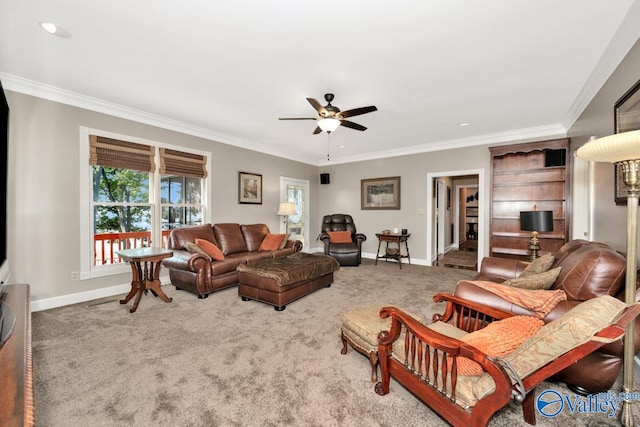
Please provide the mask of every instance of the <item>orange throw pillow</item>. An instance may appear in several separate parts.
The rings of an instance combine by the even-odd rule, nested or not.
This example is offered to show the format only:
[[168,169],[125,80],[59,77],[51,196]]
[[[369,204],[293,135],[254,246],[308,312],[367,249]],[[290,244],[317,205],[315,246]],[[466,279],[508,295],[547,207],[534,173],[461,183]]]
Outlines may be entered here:
[[215,245],[207,240],[196,238],[195,243],[198,247],[202,248],[212,259],[218,261],[222,261],[225,259],[223,254],[219,248]]
[[351,232],[349,231],[328,231],[327,233],[329,236],[330,243],[352,243]]
[[278,250],[283,242],[287,234],[274,234],[268,233],[265,237],[260,246],[257,250],[273,251]]
[[[544,325],[543,321],[534,317],[526,316],[515,316],[493,322],[488,325],[484,328],[464,336],[460,341],[464,342],[493,357],[500,357],[508,355],[513,351],[529,337],[535,333],[540,327]],[[459,375],[480,375],[484,372],[480,364],[468,358],[459,356],[457,358],[457,371]]]

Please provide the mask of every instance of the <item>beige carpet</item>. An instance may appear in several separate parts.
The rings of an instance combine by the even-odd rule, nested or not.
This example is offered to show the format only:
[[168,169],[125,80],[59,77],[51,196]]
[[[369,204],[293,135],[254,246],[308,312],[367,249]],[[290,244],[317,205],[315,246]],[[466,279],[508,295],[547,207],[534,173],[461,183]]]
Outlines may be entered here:
[[[234,288],[212,294],[208,299],[199,300],[193,295],[166,285],[163,290],[175,300],[168,305],[150,294],[143,297],[137,312],[132,314],[114,298],[33,313],[33,351],[35,382],[36,421],[39,426],[424,426],[445,425],[444,421],[397,383],[392,382],[390,395],[378,396],[370,379],[370,366],[366,357],[350,349],[347,355],[341,355],[340,325],[342,312],[370,305],[393,304],[430,318],[433,313],[442,311],[442,305],[433,303],[430,297],[437,291],[451,291],[458,279],[472,276],[474,272],[457,269],[405,265],[400,271],[395,263],[380,263],[376,266],[368,259],[359,267],[345,267],[336,273],[334,284],[288,305],[284,312],[276,312],[272,307],[256,302],[242,302]],[[572,414],[566,411],[550,420],[538,416],[538,426],[610,425],[605,415]],[[523,424],[520,407],[512,403],[492,418],[490,426],[514,426]],[[565,386],[554,386],[561,393],[569,393]],[[545,390],[551,384],[543,383],[539,390]]]

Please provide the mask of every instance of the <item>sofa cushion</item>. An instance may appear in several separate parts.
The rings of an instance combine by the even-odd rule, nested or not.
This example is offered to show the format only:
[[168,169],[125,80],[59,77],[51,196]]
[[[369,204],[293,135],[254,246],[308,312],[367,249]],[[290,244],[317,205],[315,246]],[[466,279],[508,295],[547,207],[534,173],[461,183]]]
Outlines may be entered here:
[[175,229],[171,231],[168,241],[168,249],[186,249],[185,244],[188,242],[195,243],[195,238],[207,240],[215,244],[217,244],[211,223],[198,226],[187,226]]
[[222,261],[225,259],[223,254],[217,246],[210,242],[206,240],[195,238],[195,244],[203,250],[209,255],[211,259],[218,261]]
[[593,243],[580,247],[565,257],[561,264],[562,268],[553,289],[563,289],[567,295],[568,299],[583,301],[602,295],[616,295],[622,288],[625,280],[626,262],[624,257],[606,245]]
[[563,267],[557,267],[555,268],[541,273],[528,275],[523,277],[523,275],[517,278],[507,280],[502,283],[503,285],[532,290],[541,289],[547,290],[551,288],[555,282]]
[[285,248],[292,233],[287,233],[289,234],[286,234],[281,244],[278,249],[283,249]]
[[350,231],[327,231],[328,236],[329,234],[329,239],[330,243],[351,243],[352,241],[352,236]]
[[[514,316],[491,323],[484,328],[468,334],[459,340],[476,348],[486,354],[492,357],[497,357],[506,356],[514,350],[541,327],[545,324],[542,320],[528,316]],[[483,372],[481,365],[470,359],[458,356],[457,361],[458,375],[481,375]]]
[[264,251],[274,251],[279,249],[283,241],[285,240],[286,234],[274,234],[268,233],[264,238],[264,239],[257,250]]
[[252,224],[250,225],[241,225],[241,230],[244,238],[247,251],[252,252],[258,250],[265,237],[269,232],[269,227],[265,224]]
[[215,224],[213,228],[219,247],[225,256],[228,255],[247,251],[247,249],[242,231],[240,225],[236,223],[223,223],[221,224]]
[[[202,255],[210,261],[212,260],[211,256],[202,248],[195,243],[190,242],[186,242],[184,247],[189,253],[196,254],[196,253]],[[201,239],[197,239],[195,240],[199,240]]]
[[555,259],[554,255],[550,254],[546,254],[537,258],[527,266],[523,272],[518,277],[525,277],[542,273],[548,271],[551,267]]

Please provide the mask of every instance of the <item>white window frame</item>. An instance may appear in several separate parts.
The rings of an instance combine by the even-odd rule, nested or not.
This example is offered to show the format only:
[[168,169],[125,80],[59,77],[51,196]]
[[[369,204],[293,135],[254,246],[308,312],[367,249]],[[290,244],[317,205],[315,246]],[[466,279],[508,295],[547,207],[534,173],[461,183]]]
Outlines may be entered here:
[[[202,190],[202,199],[204,223],[210,223],[209,190],[211,186],[212,157],[211,153],[134,137],[86,127],[79,127],[80,155],[79,163],[80,225],[80,280],[85,280],[93,278],[127,273],[131,271],[129,264],[125,263],[103,265],[97,266],[93,265],[93,222],[92,167],[89,163],[90,152],[89,135],[94,135],[153,146],[155,150],[155,159],[156,165],[160,165],[159,154],[159,148],[164,148],[206,156],[207,162],[207,177],[203,179]],[[162,228],[161,211],[162,207],[159,188],[161,175],[158,166],[149,179],[150,191],[151,220],[153,225],[152,234],[152,241],[162,242]]]

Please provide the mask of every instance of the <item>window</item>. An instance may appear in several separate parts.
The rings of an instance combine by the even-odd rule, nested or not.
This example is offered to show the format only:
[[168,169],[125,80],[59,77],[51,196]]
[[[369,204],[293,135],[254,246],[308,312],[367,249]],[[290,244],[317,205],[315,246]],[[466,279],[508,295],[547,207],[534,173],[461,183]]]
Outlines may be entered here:
[[172,228],[206,223],[205,192],[209,154],[186,152],[183,148],[160,146],[161,144],[123,136],[108,135],[103,132],[81,128],[81,152],[88,154],[89,162],[81,162],[81,173],[85,178],[90,173],[90,179],[81,179],[81,195],[83,210],[81,253],[81,279],[125,272],[129,270],[128,264],[121,261],[117,255],[118,250],[148,246],[166,246],[166,240]]

